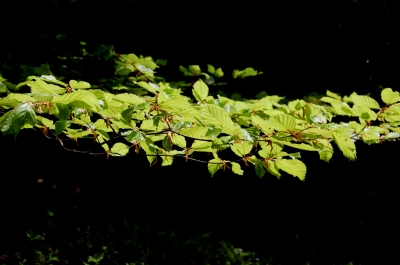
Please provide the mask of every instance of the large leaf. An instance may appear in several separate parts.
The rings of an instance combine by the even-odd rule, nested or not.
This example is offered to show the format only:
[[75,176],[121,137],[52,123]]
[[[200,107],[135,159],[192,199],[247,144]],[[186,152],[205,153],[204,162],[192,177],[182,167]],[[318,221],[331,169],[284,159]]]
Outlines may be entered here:
[[304,181],[305,179],[306,171],[306,167],[304,163],[299,160],[277,159],[275,162],[278,168],[292,175],[297,177],[301,180]]
[[274,130],[269,122],[263,119],[257,115],[252,115],[251,117],[251,121],[253,125],[258,127],[261,128],[262,131],[267,134],[271,134],[275,131]]
[[193,86],[193,87],[192,91],[194,96],[197,100],[197,101],[202,102],[207,98],[209,92],[209,88],[208,88],[207,84],[205,84],[200,78]]
[[82,90],[78,90],[71,93],[68,93],[61,96],[56,96],[52,99],[51,103],[59,103],[76,107],[92,109],[92,110],[97,111],[99,107],[99,103],[96,96],[93,94],[87,91]]
[[115,99],[116,99],[124,103],[126,103],[132,105],[140,104],[146,102],[145,100],[137,96],[137,95],[125,93],[120,94],[116,95]]
[[42,92],[51,94],[55,95],[64,93],[65,92],[65,88],[64,87],[60,87],[56,85],[51,84],[47,84],[47,83],[40,79],[35,80],[37,81],[31,82],[33,81],[27,82],[27,85],[31,87],[31,92],[33,93]]
[[190,103],[183,97],[179,98],[174,98],[170,100],[165,101],[160,104],[159,104],[162,109],[170,112],[175,113],[190,108]]
[[208,128],[204,127],[195,127],[191,128],[183,128],[179,130],[179,133],[185,136],[193,138],[202,139],[211,139],[208,137],[206,137],[207,131],[208,133]]
[[291,116],[285,114],[282,114],[271,117],[269,120],[269,123],[278,131],[294,131],[294,130],[296,126],[296,120]]
[[21,103],[12,110],[6,114],[1,117],[0,122],[0,131],[2,131],[4,135],[9,134],[14,134],[14,137],[16,137],[22,127],[26,124],[33,126],[36,124],[36,114],[29,103]]
[[201,115],[204,120],[205,121],[203,122],[222,126],[221,127],[223,132],[229,135],[236,135],[240,134],[241,137],[241,129],[239,125],[234,123],[224,109],[218,106],[209,104],[205,104],[201,106]]
[[154,94],[157,94],[157,90],[158,91],[157,87],[153,86],[148,83],[141,81],[140,82],[136,83],[140,86],[144,88],[150,92]]
[[400,101],[400,95],[398,91],[393,92],[391,88],[386,88],[382,90],[381,95],[382,101],[387,104],[393,104]]
[[357,95],[352,95],[352,99],[354,103],[356,106],[360,106],[367,107],[373,109],[380,109],[379,103],[374,99],[368,96],[362,95],[363,96]]
[[349,158],[351,160],[355,160],[356,158],[356,148],[354,142],[351,140],[350,135],[344,135],[336,133],[332,131],[332,136],[335,142],[339,148],[343,153],[345,157]]

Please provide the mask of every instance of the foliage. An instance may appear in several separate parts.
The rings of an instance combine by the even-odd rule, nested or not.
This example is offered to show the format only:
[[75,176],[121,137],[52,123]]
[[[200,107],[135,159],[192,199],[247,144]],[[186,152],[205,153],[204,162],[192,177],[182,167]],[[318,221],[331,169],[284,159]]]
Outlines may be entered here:
[[[4,96],[0,98],[1,115],[0,120],[0,130],[4,136],[10,134],[16,138],[21,129],[40,129],[47,138],[57,140],[64,149],[72,151],[110,156],[124,156],[132,150],[137,154],[146,155],[151,166],[161,160],[161,166],[171,165],[176,157],[207,163],[210,174],[214,175],[218,170],[227,168],[242,176],[244,166],[254,165],[256,174],[261,178],[267,172],[279,178],[282,171],[304,180],[307,166],[301,161],[300,151],[313,151],[318,153],[321,160],[328,162],[333,154],[333,141],[348,159],[356,160],[355,140],[361,140],[368,144],[372,144],[398,139],[400,135],[400,95],[388,87],[381,92],[383,107],[372,97],[355,93],[344,97],[329,91],[317,101],[309,102],[299,99],[289,101],[279,96],[264,95],[258,99],[245,100],[240,97],[230,98],[210,93],[210,87],[224,75],[221,68],[216,69],[208,64],[208,71],[213,77],[201,71],[200,66],[179,67],[184,75],[192,78],[190,84],[166,82],[165,78],[156,75],[157,63],[166,64],[163,60],[155,61],[150,57],[137,56],[133,54],[116,54],[113,47],[102,46],[94,53],[105,60],[114,59],[115,71],[113,76],[99,79],[100,84],[92,85],[85,81],[69,80],[54,76],[47,64],[33,70],[33,75],[28,76],[25,81],[15,85],[0,77],[0,91]],[[243,78],[260,74],[251,67],[242,71],[234,70],[232,78]],[[87,140],[94,142],[89,150],[79,150],[79,142]],[[348,122],[333,122],[339,116],[353,119]],[[177,83],[192,87],[191,91],[178,88]]]

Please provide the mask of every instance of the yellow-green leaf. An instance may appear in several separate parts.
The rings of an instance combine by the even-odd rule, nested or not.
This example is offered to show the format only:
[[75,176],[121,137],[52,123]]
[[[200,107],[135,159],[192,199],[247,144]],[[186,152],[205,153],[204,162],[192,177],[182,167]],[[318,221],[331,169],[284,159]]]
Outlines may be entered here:
[[398,91],[393,92],[391,88],[386,88],[382,90],[381,95],[382,101],[387,104],[392,104],[400,101],[400,95]]
[[91,86],[88,82],[80,81],[70,80],[69,84],[71,88],[76,89],[86,89],[91,87]]

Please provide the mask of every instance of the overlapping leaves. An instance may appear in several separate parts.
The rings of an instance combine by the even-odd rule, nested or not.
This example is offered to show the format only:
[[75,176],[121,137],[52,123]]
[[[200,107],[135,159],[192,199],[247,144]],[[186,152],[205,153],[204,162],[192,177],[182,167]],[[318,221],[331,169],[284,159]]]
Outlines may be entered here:
[[[32,76],[15,87],[29,86],[30,93],[11,93],[0,99],[0,107],[2,111],[0,118],[0,130],[3,135],[11,134],[16,137],[21,129],[37,127],[62,142],[65,138],[78,140],[88,138],[101,147],[107,156],[125,156],[133,152],[146,155],[151,165],[159,161],[164,167],[173,164],[175,157],[182,157],[188,160],[201,153],[211,153],[213,158],[206,161],[211,176],[222,169],[228,169],[239,175],[244,175],[243,165],[253,164],[257,175],[262,178],[267,172],[279,178],[283,171],[304,181],[306,173],[306,166],[301,160],[300,151],[317,151],[321,159],[328,162],[333,154],[332,142],[336,144],[344,156],[352,160],[356,159],[355,141],[361,140],[369,144],[400,139],[400,93],[387,88],[381,92],[381,99],[387,105],[381,107],[377,101],[369,96],[353,94],[346,98],[330,91],[319,101],[326,105],[313,104],[302,100],[296,100],[283,104],[279,104],[281,98],[276,96],[267,96],[258,100],[237,101],[221,96],[216,97],[210,96],[210,90],[206,82],[201,79],[193,83],[192,98],[182,95],[182,91],[162,82],[155,82],[151,79],[157,66],[151,58],[127,54],[119,57],[116,68],[116,75],[126,75],[133,72],[138,76],[143,75],[147,77],[131,84],[142,90],[142,94],[135,94],[122,90],[115,95],[92,87],[90,83],[72,80],[66,83],[50,75]],[[210,78],[196,65],[179,68],[186,76]],[[241,71],[236,71],[232,76],[243,78],[260,74],[251,67]],[[353,116],[354,121],[338,124],[331,121],[338,115]],[[208,65],[208,71],[217,78],[223,77],[222,69]],[[292,150],[291,154],[285,150]]]

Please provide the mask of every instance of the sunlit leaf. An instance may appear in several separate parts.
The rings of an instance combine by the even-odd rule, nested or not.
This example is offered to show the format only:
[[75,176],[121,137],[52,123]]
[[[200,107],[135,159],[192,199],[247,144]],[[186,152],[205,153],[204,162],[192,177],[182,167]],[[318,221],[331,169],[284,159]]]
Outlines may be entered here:
[[209,92],[209,88],[208,88],[207,84],[205,84],[200,78],[193,86],[193,87],[192,91],[195,98],[200,102],[204,101],[207,97]]
[[242,174],[244,173],[239,164],[235,162],[231,162],[232,167],[232,171],[236,174],[240,175],[244,175]]
[[386,88],[382,90],[381,95],[382,101],[387,104],[393,104],[400,101],[400,95],[398,91],[393,92],[391,88]]
[[297,177],[301,180],[304,181],[305,179],[306,171],[306,167],[304,163],[299,160],[277,159],[275,162],[278,168],[292,175]]
[[122,143],[116,143],[111,149],[111,155],[120,156],[124,156],[129,153],[129,147],[126,145]]
[[71,88],[76,89],[86,89],[91,87],[92,86],[88,83],[83,81],[80,81],[70,80],[69,84]]

